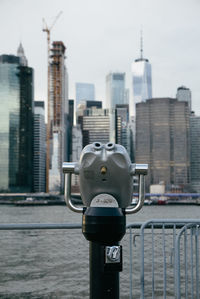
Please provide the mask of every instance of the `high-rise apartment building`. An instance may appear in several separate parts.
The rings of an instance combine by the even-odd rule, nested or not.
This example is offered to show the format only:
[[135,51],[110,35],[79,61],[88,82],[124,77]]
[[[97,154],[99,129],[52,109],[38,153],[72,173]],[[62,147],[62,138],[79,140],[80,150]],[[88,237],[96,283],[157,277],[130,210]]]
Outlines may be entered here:
[[154,98],[141,103],[136,104],[136,163],[149,163],[149,169],[147,177],[147,188],[151,184],[157,184],[163,181],[168,191],[173,185],[177,185],[182,188],[187,187],[190,181],[190,164],[189,131],[189,108],[187,102],[180,102],[176,99],[170,98]]
[[133,115],[135,111],[135,104],[146,101],[148,99],[152,98],[152,84],[151,65],[148,59],[144,58],[143,57],[143,41],[141,37],[141,39],[140,58],[136,59],[132,64],[132,71],[133,101],[132,105],[130,105],[130,111],[131,115]]
[[34,150],[33,169],[34,174],[33,172],[34,183],[33,181],[34,188],[34,192],[45,192],[46,188],[46,134],[45,117],[44,102],[42,101],[35,101],[34,104]]
[[33,189],[33,69],[21,63],[20,57],[12,55],[0,55],[0,101],[1,105],[0,114],[0,191],[19,192],[31,192]]
[[76,83],[75,87],[76,93],[76,107],[83,101],[94,101],[95,99],[95,88],[94,84],[88,83]]
[[68,140],[67,135],[68,130],[67,129],[68,100],[68,77],[67,70],[65,66],[65,45],[60,41],[53,42],[51,51],[52,51],[50,67],[51,84],[50,85],[50,97],[51,109],[50,113],[51,129],[50,139],[51,149],[52,154],[50,160],[49,183],[49,190],[59,192],[63,190],[64,181],[62,171],[62,165],[63,161],[67,161],[67,151],[68,147],[67,144]]
[[200,193],[200,116],[195,116],[195,114],[192,114],[190,117],[190,140],[191,160],[191,187],[193,191]]
[[191,105],[191,90],[188,88],[184,86],[180,86],[182,87],[178,87],[176,97],[178,101],[183,101],[187,102],[190,110],[190,112],[192,108]]

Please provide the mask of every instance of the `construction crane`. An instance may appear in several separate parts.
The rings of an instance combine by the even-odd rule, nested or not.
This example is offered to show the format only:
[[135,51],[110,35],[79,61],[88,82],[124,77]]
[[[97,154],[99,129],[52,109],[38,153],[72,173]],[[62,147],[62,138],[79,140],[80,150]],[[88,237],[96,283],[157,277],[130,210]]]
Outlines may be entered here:
[[51,132],[50,113],[50,35],[51,31],[55,24],[58,19],[62,13],[62,11],[60,11],[58,15],[55,18],[51,26],[49,28],[44,18],[43,19],[43,27],[42,31],[47,33],[47,54],[48,80],[47,102],[47,120],[46,139],[46,193],[49,193],[49,178],[50,158],[50,140]]

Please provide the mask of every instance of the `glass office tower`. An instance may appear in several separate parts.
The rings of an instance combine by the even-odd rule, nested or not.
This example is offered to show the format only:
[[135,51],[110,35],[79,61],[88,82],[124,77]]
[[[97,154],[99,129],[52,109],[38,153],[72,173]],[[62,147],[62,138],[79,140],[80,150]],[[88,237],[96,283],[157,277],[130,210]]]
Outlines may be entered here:
[[46,182],[45,184],[46,174],[45,172],[46,168],[46,136],[45,115],[45,109],[44,102],[42,101],[35,101],[34,106],[34,154],[33,163],[34,179],[33,184],[34,182],[34,192],[45,192],[46,188]]
[[125,73],[109,73],[106,77],[106,108],[109,109],[115,109],[116,105],[119,104],[125,104],[126,102],[127,95],[125,92]]
[[[19,70],[19,57],[8,55],[2,55],[0,58],[0,101],[1,105],[0,114],[0,166],[0,191],[7,191],[10,185],[16,184],[16,177],[18,172],[19,148],[19,113],[20,105],[19,98],[20,94],[19,77],[18,78]],[[12,165],[12,173],[11,170],[11,163]]]
[[130,115],[133,116],[135,115],[135,105],[138,103],[144,102],[148,99],[152,98],[152,82],[151,65],[148,60],[148,59],[143,58],[143,38],[142,33],[141,31],[140,57],[133,62],[131,67],[132,71],[132,83],[133,97],[133,101],[131,105],[130,103]]
[[75,87],[76,91],[76,107],[83,101],[94,101],[95,99],[95,88],[94,84],[88,83],[76,83]]
[[28,192],[32,191],[32,165],[33,143],[32,124],[33,82],[33,70],[26,66],[20,65],[20,58],[13,55],[0,55],[0,102],[1,106],[0,113],[0,191],[11,192]]
[[133,83],[133,95],[135,104],[146,101],[148,99],[152,98],[152,88],[151,69],[151,65],[148,60],[148,59],[141,58],[135,60],[132,65]]
[[125,91],[125,73],[109,73],[106,77],[106,108],[107,108],[109,112],[110,122],[110,141],[115,143],[116,141],[116,129],[115,131],[116,125],[116,117],[115,112],[116,105],[121,105],[126,103],[127,99],[127,94]]

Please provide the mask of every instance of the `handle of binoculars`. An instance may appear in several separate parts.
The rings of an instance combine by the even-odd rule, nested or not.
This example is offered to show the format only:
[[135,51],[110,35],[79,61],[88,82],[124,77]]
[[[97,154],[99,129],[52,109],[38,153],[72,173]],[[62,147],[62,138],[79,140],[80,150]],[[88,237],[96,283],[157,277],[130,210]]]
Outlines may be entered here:
[[134,169],[133,175],[138,175],[139,179],[138,201],[136,205],[137,206],[131,207],[127,207],[125,210],[126,214],[132,214],[137,212],[141,209],[144,204],[145,196],[145,175],[147,174],[148,166],[147,164],[132,164]]
[[[130,214],[138,212],[142,207],[144,203],[145,197],[145,176],[147,173],[148,165],[146,164],[132,164],[133,168],[132,176],[133,175],[138,175],[139,177],[139,195],[137,204],[133,207],[127,207],[125,210],[126,214]],[[63,172],[65,176],[65,183],[64,196],[66,203],[67,207],[73,211],[73,212],[82,213],[83,211],[83,207],[80,207],[76,206],[72,203],[71,190],[71,175],[75,172],[75,168],[77,163],[69,162],[64,162],[62,168],[63,168]]]
[[75,169],[76,163],[70,162],[64,162],[62,167],[63,169],[64,176],[65,180],[64,187],[64,196],[67,207],[74,212],[81,213],[83,212],[83,207],[80,207],[73,205],[71,195],[71,176],[74,172],[75,174]]

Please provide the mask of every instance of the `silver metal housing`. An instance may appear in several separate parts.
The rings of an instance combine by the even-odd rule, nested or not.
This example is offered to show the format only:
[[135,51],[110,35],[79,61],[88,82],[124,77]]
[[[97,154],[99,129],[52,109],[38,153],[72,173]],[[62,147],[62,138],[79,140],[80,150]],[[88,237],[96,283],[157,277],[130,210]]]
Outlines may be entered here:
[[[71,173],[79,174],[80,188],[81,196],[84,206],[90,207],[92,200],[100,195],[105,196],[110,196],[114,198],[118,204],[118,208],[125,208],[127,214],[134,213],[140,210],[143,205],[145,197],[144,177],[147,173],[148,168],[148,164],[132,164],[126,150],[123,146],[117,144],[109,143],[105,145],[98,142],[88,145],[82,150],[80,161],[75,163],[71,162],[63,162],[63,171],[65,174],[65,199],[68,207],[75,212],[82,212],[84,208],[78,207],[73,205],[71,199]],[[133,175],[139,175],[139,197],[138,202],[135,207],[126,208],[131,204],[133,189]],[[99,207],[103,206],[102,205],[101,201],[99,201]],[[96,201],[95,206],[98,206],[98,201]],[[108,206],[109,208],[109,202],[107,199]]]

